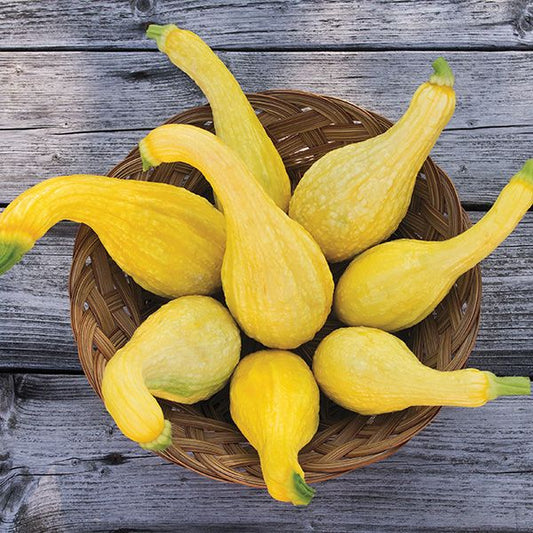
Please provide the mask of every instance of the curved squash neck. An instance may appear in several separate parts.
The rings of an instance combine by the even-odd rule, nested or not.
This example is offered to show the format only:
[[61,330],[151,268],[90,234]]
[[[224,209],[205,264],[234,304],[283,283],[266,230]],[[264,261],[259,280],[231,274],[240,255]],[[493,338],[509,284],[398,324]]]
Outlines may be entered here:
[[149,357],[127,346],[118,351],[105,369],[102,385],[102,391],[106,407],[123,433],[129,438],[150,449],[162,449],[170,443],[170,429],[165,422],[161,408],[146,386],[143,372],[143,368]]
[[145,167],[155,166],[161,163],[184,162],[197,168],[211,185],[224,210],[226,217],[232,220],[243,220],[249,216],[257,217],[264,213],[266,204],[276,207],[274,203],[259,184],[246,166],[233,150],[211,133],[194,126],[179,124],[172,124],[158,127],[146,136],[139,145]]
[[455,93],[451,87],[436,85],[428,82],[421,85],[415,93],[407,110],[400,120],[381,136],[387,140],[387,144],[390,148],[391,156],[396,163],[389,161],[389,165],[402,163],[408,161],[410,166],[421,167],[453,113],[455,105]]
[[[40,238],[54,225],[59,221],[67,219],[75,222],[88,223],[100,212],[105,202],[104,194],[116,185],[116,180],[110,177],[86,175],[74,175],[52,178],[47,180],[29,189],[12,202],[8,206],[0,216],[0,235],[7,236],[12,232],[30,239],[34,242]],[[95,196],[95,190],[103,194]]]
[[203,40],[197,35],[189,31],[178,28],[171,24],[163,26],[152,24],[147,29],[147,36],[156,40],[159,50],[166,54],[173,63],[195,81],[207,98],[212,110],[214,127],[218,136],[238,153],[258,181],[264,186],[266,191],[283,210],[287,209],[290,197],[290,181],[280,156],[239,84],[227,67]]
[[[162,52],[168,54],[170,60],[194,80],[207,98],[211,106],[215,124],[218,129],[222,128],[226,130],[235,129],[234,134],[243,129],[243,115],[255,115],[239,84],[226,66],[202,39],[192,32],[176,28],[165,32],[161,46]],[[227,109],[232,109],[232,113],[228,113]]]
[[304,480],[304,474],[302,469],[298,462],[298,453],[288,445],[280,445],[276,442],[269,445],[267,444],[260,454],[262,472],[269,492],[273,498],[283,501],[288,501],[296,505],[308,505],[315,493],[315,490],[308,486]]
[[440,264],[446,267],[451,267],[455,275],[460,275],[472,268],[493,251],[514,229],[533,204],[533,183],[529,183],[517,175],[506,185],[490,210],[472,227],[463,233],[451,239],[439,243],[441,251],[437,258]]
[[474,407],[484,404],[487,400],[488,382],[481,372],[475,369],[464,369],[452,371],[441,371],[425,367],[425,381],[411,382],[413,399],[413,405],[442,406]]
[[531,395],[531,383],[529,377],[497,377],[490,372],[481,371],[472,368],[452,371],[440,371],[429,368],[426,382],[420,386],[426,388],[426,401],[424,401],[424,394],[421,394],[419,400],[421,405],[472,407],[477,407],[500,396],[519,395]]

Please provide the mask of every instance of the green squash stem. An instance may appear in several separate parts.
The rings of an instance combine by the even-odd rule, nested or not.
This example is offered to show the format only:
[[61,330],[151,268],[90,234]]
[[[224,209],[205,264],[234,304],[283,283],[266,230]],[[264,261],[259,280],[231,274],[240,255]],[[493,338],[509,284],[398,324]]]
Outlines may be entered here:
[[434,70],[434,74],[430,78],[429,82],[436,85],[447,86],[453,89],[454,83],[454,76],[452,71],[448,63],[443,57],[438,57],[432,64]]
[[527,377],[519,377],[515,376],[509,377],[498,377],[490,372],[485,372],[489,380],[489,399],[492,400],[501,396],[507,396],[516,395],[527,396],[531,394],[531,380]]
[[304,479],[298,473],[294,472],[293,477],[294,488],[296,493],[298,497],[298,501],[294,502],[296,506],[297,505],[308,505],[314,497],[316,491],[311,487],[305,483]]
[[155,40],[159,50],[164,53],[163,48],[164,50],[165,39],[166,33],[172,29],[173,25],[169,24],[163,26],[155,24],[150,24],[146,32],[146,36],[150,39]]
[[5,273],[21,260],[22,256],[33,246],[10,240],[0,240],[0,275]]

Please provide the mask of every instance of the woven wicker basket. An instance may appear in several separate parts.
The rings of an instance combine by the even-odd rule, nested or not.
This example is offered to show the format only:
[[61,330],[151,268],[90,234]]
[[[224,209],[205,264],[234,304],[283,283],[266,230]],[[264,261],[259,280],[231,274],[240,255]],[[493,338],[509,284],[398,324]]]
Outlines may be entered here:
[[[143,291],[114,264],[96,236],[89,228],[81,226],[76,240],[70,282],[72,324],[82,366],[91,385],[99,395],[104,365],[129,339],[138,325],[164,301]],[[378,115],[338,99],[294,91],[270,91],[248,96],[281,154],[294,186],[312,163],[329,151],[351,142],[360,141],[384,132],[392,124]],[[318,432],[301,453],[300,460],[309,482],[322,481],[390,456],[431,421],[439,408],[411,408],[401,412],[373,417],[367,417],[348,412],[322,397],[321,402],[321,420]],[[172,421],[174,443],[162,456],[171,461],[211,478],[259,487],[264,486],[257,455],[230,420],[227,388],[210,399],[191,407],[161,401],[166,417]],[[480,270],[476,268],[460,278],[450,293],[431,316],[403,334],[404,339],[424,363],[437,369],[455,369],[463,367],[473,347],[478,330],[481,292]],[[445,174],[428,158],[418,178],[409,212],[397,232],[397,236],[439,240],[456,235],[471,225],[453,186]],[[184,164],[163,165],[148,173],[142,173],[139,152],[135,150],[110,172],[110,176],[166,182],[187,188],[212,199],[210,187],[199,172]],[[186,111],[172,118],[169,122],[191,124],[213,131],[212,116],[208,105]],[[313,341],[295,350],[309,361],[318,341],[340,324],[331,319]],[[249,352],[258,348],[257,343],[246,340],[243,351]],[[334,274],[338,275],[345,265],[335,265]]]

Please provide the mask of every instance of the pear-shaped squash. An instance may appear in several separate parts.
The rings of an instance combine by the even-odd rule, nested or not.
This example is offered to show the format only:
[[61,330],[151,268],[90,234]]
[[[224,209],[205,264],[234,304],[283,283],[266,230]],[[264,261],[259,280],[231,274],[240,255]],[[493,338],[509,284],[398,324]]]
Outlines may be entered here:
[[334,309],[340,320],[349,325],[374,327],[390,331],[395,331],[413,326],[430,314],[446,295],[459,277],[492,252],[512,231],[533,203],[533,159],[528,161],[520,172],[515,175],[501,192],[495,204],[479,222],[460,235],[445,241],[425,241],[410,239],[395,240],[375,246],[354,259],[340,278],[334,295]]
[[176,402],[190,404],[209,398],[226,384],[239,360],[241,344],[240,333],[229,312],[217,300],[204,296],[183,296],[164,305],[139,326],[128,343],[117,352],[105,367],[102,383],[102,393],[106,408],[124,434],[147,449],[162,450],[171,443],[171,428],[154,396]]
[[455,106],[454,79],[451,71],[443,57],[433,63],[435,74],[415,92],[408,110],[400,120],[386,132],[376,137],[331,151],[311,166],[297,186],[290,203],[289,214],[310,232],[325,254],[329,261],[336,262],[348,259],[389,237],[404,217],[409,206],[417,174],[442,130],[452,116]]
[[298,462],[298,451],[309,442],[317,430],[319,418],[319,391],[311,370],[299,356],[287,351],[265,350],[247,356],[241,360],[231,379],[230,392],[230,404],[231,416],[242,433],[259,454],[263,476],[269,492],[273,498],[282,501],[291,502],[295,505],[307,505],[311,500],[315,491],[304,482],[304,473]]
[[166,184],[87,175],[74,175],[48,179],[24,192],[8,206],[0,216],[0,274],[11,268],[55,224],[64,219],[86,224],[96,232],[108,252],[119,266],[145,289],[162,296],[173,297],[189,294],[210,294],[220,287],[222,262],[225,246],[225,223],[223,215],[206,200],[184,189]]
[[224,64],[204,41],[197,35],[192,32],[178,28],[172,24],[162,26],[150,24],[147,31],[147,36],[156,40],[159,50],[168,55],[171,62],[192,78],[204,93],[210,103],[216,134],[240,156],[267,193],[282,210],[287,211],[291,192],[290,181],[281,158],[235,78]]
[[313,372],[322,391],[339,405],[364,415],[376,415],[401,410],[411,406],[450,406],[477,407],[500,396],[509,395],[529,395],[531,391],[530,379],[526,377],[496,377],[493,373],[470,368],[452,371],[439,371],[423,365],[402,341],[389,333],[377,329],[364,327],[351,327],[336,330],[323,339],[315,353],[313,363]]
[[279,348],[294,348],[311,339],[324,323],[330,311],[333,289],[333,281],[329,267],[319,247],[307,232],[275,205],[255,179],[237,154],[211,133],[193,126],[180,124],[162,126],[152,131],[139,144],[145,168],[165,162],[186,162],[198,168],[212,186],[224,209],[226,224],[227,241],[222,270],[222,284],[228,307],[247,335],[270,347]]

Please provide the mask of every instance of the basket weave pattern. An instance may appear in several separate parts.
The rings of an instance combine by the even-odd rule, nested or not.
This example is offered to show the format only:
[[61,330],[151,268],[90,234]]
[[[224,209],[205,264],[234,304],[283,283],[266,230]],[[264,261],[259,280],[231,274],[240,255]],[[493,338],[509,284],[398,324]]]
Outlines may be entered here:
[[[130,338],[138,325],[165,301],[142,290],[115,265],[96,236],[89,228],[81,226],[76,240],[70,282],[72,325],[83,369],[91,385],[99,395],[105,364]],[[248,96],[282,157],[294,186],[312,163],[333,149],[380,134],[390,127],[390,122],[374,113],[337,99],[296,91],[269,91]],[[308,482],[322,481],[390,456],[431,421],[439,408],[411,408],[401,412],[373,417],[361,416],[344,410],[322,396],[320,427],[313,440],[301,451],[300,460]],[[227,388],[209,400],[190,407],[161,401],[165,415],[172,423],[173,444],[161,455],[171,461],[211,478],[264,488],[257,454],[230,420]],[[432,315],[401,335],[424,363],[434,368],[451,370],[463,367],[473,347],[478,331],[481,291],[480,271],[478,266],[462,277]],[[433,240],[448,239],[470,226],[469,219],[461,207],[456,191],[444,173],[428,158],[419,174],[410,208],[395,236]],[[183,187],[212,199],[210,186],[198,171],[185,164],[167,164],[145,174],[136,148],[108,174],[116,177],[164,182]],[[170,119],[168,123],[187,123],[213,131],[212,117],[209,105],[186,111]],[[331,318],[315,339],[295,351],[310,361],[318,341],[340,325]],[[258,349],[259,344],[246,339],[243,344],[245,353]],[[338,276],[346,265],[333,265],[334,276]]]

